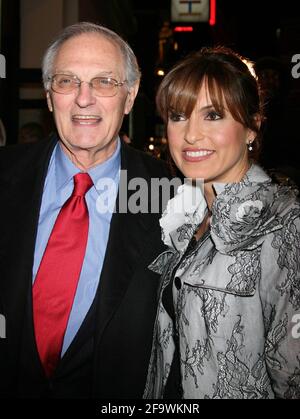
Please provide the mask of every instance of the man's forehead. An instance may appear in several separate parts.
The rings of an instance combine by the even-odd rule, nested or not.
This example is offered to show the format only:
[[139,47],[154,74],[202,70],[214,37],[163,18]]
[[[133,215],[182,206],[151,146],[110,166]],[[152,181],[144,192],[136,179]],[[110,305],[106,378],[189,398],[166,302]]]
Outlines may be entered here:
[[115,41],[100,34],[94,33],[89,33],[85,34],[81,34],[73,37],[65,41],[58,50],[54,62],[54,66],[56,69],[63,70],[59,67],[68,67],[69,65],[82,66],[86,65],[90,66],[100,66],[103,70],[112,71],[120,70],[120,66],[122,67],[121,61],[123,62],[122,54],[119,46]]
[[73,53],[80,51],[85,50],[89,51],[94,54],[97,54],[97,50],[105,51],[117,54],[121,54],[120,46],[118,45],[116,41],[103,35],[99,33],[84,33],[72,37],[64,41],[60,46],[58,50],[58,54],[67,50],[71,49]]

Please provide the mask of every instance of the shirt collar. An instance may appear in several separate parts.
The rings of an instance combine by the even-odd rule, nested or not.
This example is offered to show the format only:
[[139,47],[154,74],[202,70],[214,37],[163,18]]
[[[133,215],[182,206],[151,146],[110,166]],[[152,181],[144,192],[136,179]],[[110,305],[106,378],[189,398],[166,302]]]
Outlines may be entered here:
[[[63,151],[59,143],[58,143],[55,150],[55,165],[56,183],[56,187],[57,191],[61,189],[78,173],[80,173],[80,169],[76,166],[72,162]],[[102,178],[107,177],[115,180],[119,172],[120,166],[120,140],[118,137],[116,150],[110,158],[102,163],[92,168],[87,172],[90,176],[97,191],[97,187],[98,181]]]

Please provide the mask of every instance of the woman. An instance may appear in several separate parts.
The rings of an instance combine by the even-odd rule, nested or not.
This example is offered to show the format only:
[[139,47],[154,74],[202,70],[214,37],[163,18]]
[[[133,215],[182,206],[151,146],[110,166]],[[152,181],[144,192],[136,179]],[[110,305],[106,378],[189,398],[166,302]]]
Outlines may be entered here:
[[177,209],[185,206],[177,202],[181,196],[185,204],[193,201],[190,195],[194,188],[189,184],[185,184],[174,199],[170,201],[161,221],[164,241],[170,248],[157,258],[150,268],[162,274],[159,308],[154,333],[153,345],[145,393],[145,398],[268,398],[300,398],[300,340],[299,336],[300,290],[299,264],[300,258],[300,206],[294,191],[285,186],[274,185],[268,175],[255,163],[260,139],[259,131],[262,118],[261,102],[256,79],[243,59],[233,51],[220,47],[202,50],[185,59],[171,70],[160,86],[157,98],[159,112],[166,124],[170,151],[173,161],[186,178],[204,180],[204,195],[195,203],[180,216]]

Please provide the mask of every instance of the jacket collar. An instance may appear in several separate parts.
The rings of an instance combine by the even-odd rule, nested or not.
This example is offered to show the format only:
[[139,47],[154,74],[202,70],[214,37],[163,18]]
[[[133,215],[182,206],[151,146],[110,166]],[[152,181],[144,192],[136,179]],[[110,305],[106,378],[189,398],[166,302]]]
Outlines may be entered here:
[[276,184],[272,182],[270,177],[257,165],[253,165],[242,180],[238,183],[234,183],[225,185],[220,189],[212,207],[211,230],[211,236],[217,249],[222,253],[230,253],[241,249],[246,250],[251,250],[260,246],[266,235],[282,228],[286,215],[296,203],[296,197],[294,191],[288,187]]
[[[263,169],[254,163],[240,182],[224,184],[214,183],[214,187],[217,195],[212,207],[211,227],[210,231],[211,237],[218,251],[222,253],[229,253],[241,249],[246,250],[254,249],[260,245],[266,235],[281,228],[284,221],[284,216],[295,202],[295,194],[289,187],[274,184],[269,176],[265,173]],[[183,253],[185,251],[199,224],[199,218],[203,219],[203,209],[200,205],[201,215],[198,210],[194,213],[190,214],[189,220],[170,233],[173,250]]]
[[221,194],[226,188],[227,187],[231,185],[236,185],[237,187],[245,185],[249,184],[247,183],[257,184],[265,182],[269,182],[272,180],[271,179],[261,167],[256,164],[252,164],[244,177],[241,181],[241,182],[229,184],[221,183],[214,183],[213,186],[215,191],[217,195]]

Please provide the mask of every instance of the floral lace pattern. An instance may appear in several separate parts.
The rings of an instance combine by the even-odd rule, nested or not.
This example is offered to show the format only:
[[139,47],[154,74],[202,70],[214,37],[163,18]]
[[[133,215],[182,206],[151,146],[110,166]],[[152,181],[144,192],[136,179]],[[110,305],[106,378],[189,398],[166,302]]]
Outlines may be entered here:
[[[199,220],[199,214],[190,215],[189,219],[170,233],[170,250],[159,256],[150,268],[162,274],[159,307],[155,329],[148,378],[144,398],[161,398],[171,365],[176,343],[179,337],[179,347],[182,383],[182,393],[184,398],[283,398],[300,398],[300,341],[291,341],[291,328],[293,316],[300,310],[300,204],[292,190],[287,187],[274,184],[259,166],[253,165],[240,183],[215,186],[217,196],[213,204],[210,231],[198,242],[191,244],[196,225]],[[164,308],[161,297],[165,287],[176,277],[173,287],[173,296],[175,303],[175,325]]]
[[300,215],[296,208],[287,215],[284,218],[286,229],[282,229],[275,233],[272,244],[273,248],[278,250],[278,258],[277,262],[279,267],[287,272],[286,276],[280,285],[277,286],[282,295],[285,293],[289,293],[289,301],[297,311],[300,309],[300,280],[299,276],[300,266],[300,262],[297,251],[300,247],[300,234],[296,226],[295,219]]
[[288,187],[282,187],[272,184],[270,180],[261,183],[255,184],[249,181],[249,173],[240,183],[236,184],[226,185],[223,193],[217,196],[213,204],[213,215],[211,223],[211,233],[217,249],[221,252],[225,253],[229,253],[239,249],[247,250],[260,245],[264,236],[277,230],[282,229],[284,220],[281,215],[281,210],[288,202],[292,203],[295,199],[295,196]]

